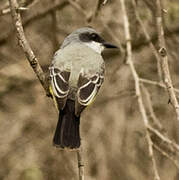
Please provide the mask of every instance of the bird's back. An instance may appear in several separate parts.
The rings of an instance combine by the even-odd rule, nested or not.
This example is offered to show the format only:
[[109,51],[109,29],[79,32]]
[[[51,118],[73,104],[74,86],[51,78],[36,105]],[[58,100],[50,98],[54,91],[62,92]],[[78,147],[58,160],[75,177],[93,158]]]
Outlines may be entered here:
[[89,77],[97,73],[101,74],[102,73],[104,72],[104,62],[102,57],[101,54],[98,53],[93,50],[87,46],[79,43],[77,43],[69,45],[63,49],[58,50],[55,55],[53,61],[53,65],[59,67],[63,70],[68,70],[71,72],[69,82],[70,87],[75,88],[77,87],[78,77],[79,79],[79,75],[82,71],[88,77],[89,75]]

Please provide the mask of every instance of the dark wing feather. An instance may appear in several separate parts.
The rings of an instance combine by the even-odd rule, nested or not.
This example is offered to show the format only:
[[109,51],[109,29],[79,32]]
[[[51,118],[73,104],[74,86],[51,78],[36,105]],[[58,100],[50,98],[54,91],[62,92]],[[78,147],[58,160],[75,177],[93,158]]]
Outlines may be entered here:
[[81,73],[79,76],[78,83],[78,88],[76,101],[75,106],[75,113],[78,117],[79,116],[81,112],[82,112],[84,108],[90,104],[91,104],[98,92],[98,91],[102,84],[104,80],[104,78],[103,74],[96,74],[89,78],[88,78]]
[[57,104],[59,109],[63,109],[66,103],[67,97],[69,90],[69,83],[68,83],[70,75],[70,72],[68,71],[63,70],[63,71],[56,67],[50,67],[49,70],[50,70],[51,84],[54,95],[56,99]]

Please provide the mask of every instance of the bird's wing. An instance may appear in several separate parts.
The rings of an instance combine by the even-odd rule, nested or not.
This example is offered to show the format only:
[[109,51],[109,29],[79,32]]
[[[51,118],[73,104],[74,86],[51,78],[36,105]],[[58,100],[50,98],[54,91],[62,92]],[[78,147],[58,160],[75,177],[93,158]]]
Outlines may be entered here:
[[67,97],[69,90],[69,83],[68,83],[70,75],[70,71],[68,70],[61,70],[60,68],[51,66],[49,69],[50,70],[51,86],[51,90],[53,94],[52,93],[53,98],[55,98],[56,103],[58,107],[58,109],[63,109],[66,103]]
[[101,73],[97,73],[92,76],[87,78],[83,73],[80,73],[78,81],[78,89],[75,104],[75,113],[78,117],[80,114],[86,106],[90,105],[94,99],[98,92],[104,80],[104,72]]

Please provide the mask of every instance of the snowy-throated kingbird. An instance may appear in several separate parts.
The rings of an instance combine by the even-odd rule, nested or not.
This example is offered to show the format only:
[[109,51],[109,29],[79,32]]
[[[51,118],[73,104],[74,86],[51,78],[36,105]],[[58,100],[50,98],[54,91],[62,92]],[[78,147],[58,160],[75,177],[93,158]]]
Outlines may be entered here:
[[63,43],[60,48],[55,54],[50,67],[49,66],[51,83],[50,87],[50,91],[52,95],[56,105],[59,111],[59,118],[53,140],[54,145],[57,147],[74,149],[80,147],[80,131],[79,133],[80,116],[81,112],[93,101],[99,90],[102,84],[104,79],[105,65],[101,53],[105,48],[118,48],[111,44],[106,42],[94,29],[88,27],[84,27],[76,30],[66,37]]

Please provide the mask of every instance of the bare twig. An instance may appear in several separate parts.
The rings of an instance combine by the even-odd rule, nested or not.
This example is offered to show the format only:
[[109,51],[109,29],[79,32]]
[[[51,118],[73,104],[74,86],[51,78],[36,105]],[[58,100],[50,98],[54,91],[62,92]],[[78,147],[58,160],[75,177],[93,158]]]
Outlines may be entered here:
[[123,13],[125,35],[126,39],[127,57],[127,62],[130,68],[135,82],[135,86],[136,94],[139,106],[140,111],[143,118],[144,123],[146,130],[146,136],[149,148],[149,154],[152,160],[154,175],[154,176],[156,180],[160,180],[160,179],[157,168],[156,163],[154,156],[153,149],[153,143],[150,137],[150,135],[147,128],[148,124],[149,124],[147,115],[144,106],[141,93],[140,87],[139,78],[134,66],[132,59],[132,53],[131,38],[129,28],[129,23],[126,10],[125,4],[124,0],[119,0],[121,1],[121,5]]
[[102,1],[104,0],[97,0],[95,6],[94,10],[91,17],[88,21],[88,22],[92,22],[94,18],[95,19],[96,18],[98,14],[100,9],[103,2]]
[[96,4],[95,9],[93,13],[93,18],[94,18],[98,15],[102,2],[102,0],[98,0],[97,2],[96,0]]
[[156,4],[157,8],[156,14],[157,28],[159,44],[159,53],[162,59],[161,63],[162,67],[163,73],[164,78],[163,78],[169,95],[170,101],[172,105],[174,108],[177,118],[178,121],[179,119],[179,106],[174,90],[170,74],[168,64],[168,59],[166,46],[165,41],[164,35],[164,31],[162,23],[162,19],[161,6],[160,0],[156,0]]
[[158,151],[164,156],[170,160],[172,161],[170,162],[174,162],[173,163],[179,171],[179,162],[173,157],[166,152],[158,146],[154,144],[154,148]]
[[147,108],[148,106],[149,115],[152,119],[153,120],[153,124],[160,130],[164,130],[163,129],[162,125],[159,120],[156,116],[153,109],[151,98],[150,94],[147,88],[142,84],[141,85],[141,86],[143,90],[146,100]]
[[[8,8],[0,10],[0,16],[5,15],[10,13],[10,8]],[[24,7],[18,7],[18,10],[21,11],[25,11],[29,9],[30,8]]]
[[108,0],[104,0],[103,3],[104,6],[106,4]]
[[[17,0],[9,0],[10,3],[11,13],[13,21],[17,34],[17,36],[19,44],[24,52],[30,64],[38,78],[41,83],[41,84],[46,92],[47,95],[49,95],[48,84],[44,73],[42,69],[29,44],[25,37],[22,25],[21,17],[19,12],[18,9],[18,5]],[[79,178],[80,180],[84,180],[84,167],[83,162],[82,149],[78,149],[80,150],[77,150],[77,155],[79,171]]]
[[82,148],[81,146],[79,150],[77,150],[77,158],[78,162],[79,176],[79,180],[84,180],[84,165],[82,153]]
[[6,14],[10,13],[10,8],[4,8],[6,9],[1,9],[0,12],[0,16],[6,15]]
[[[39,0],[31,0],[33,1],[28,1],[28,4],[24,3],[20,4],[20,7],[19,5],[18,10],[22,11],[26,11],[27,10],[31,7],[35,5],[38,1]],[[10,8],[8,3],[7,7],[5,7],[5,8],[0,10],[0,16],[5,15],[10,13]]]
[[147,127],[149,131],[153,133],[158,137],[164,142],[168,144],[168,145],[173,147],[175,150],[179,152],[179,145],[177,144],[173,141],[169,139],[154,128],[148,124]]
[[[166,89],[166,87],[163,83],[151,80],[142,78],[138,79],[143,83],[154,85],[161,87]],[[179,93],[179,89],[174,88],[174,91],[177,93]]]
[[17,0],[9,0],[13,22],[14,25],[17,33],[17,36],[19,44],[24,52],[30,64],[39,80],[41,84],[46,92],[47,95],[49,95],[48,84],[46,80],[45,74],[44,73],[40,65],[31,48],[24,34],[24,30],[23,30],[21,18],[20,14],[18,10],[18,5]]
[[156,49],[153,44],[149,35],[141,19],[137,10],[136,4],[135,0],[132,0],[132,5],[133,3],[134,10],[136,17],[136,18],[140,25],[142,29],[146,39],[149,43],[149,45],[157,61],[157,65],[159,80],[161,82],[163,81],[162,78],[161,62],[161,59]]

